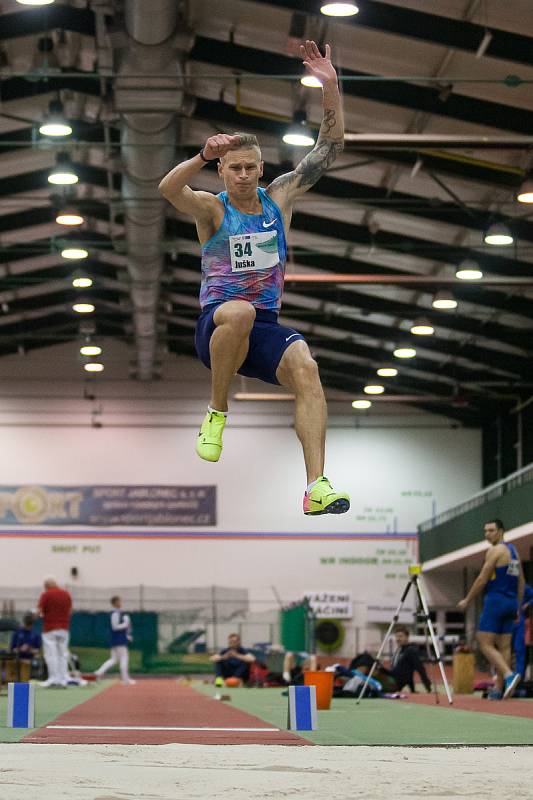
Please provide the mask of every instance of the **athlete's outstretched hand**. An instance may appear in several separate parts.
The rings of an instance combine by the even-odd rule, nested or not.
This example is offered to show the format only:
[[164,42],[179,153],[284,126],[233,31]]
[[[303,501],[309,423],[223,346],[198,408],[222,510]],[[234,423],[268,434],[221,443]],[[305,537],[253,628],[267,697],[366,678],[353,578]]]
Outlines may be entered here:
[[337,81],[337,74],[331,62],[330,57],[331,50],[329,44],[325,44],[325,56],[322,56],[318,47],[314,41],[306,40],[305,45],[300,45],[300,50],[303,62],[307,69],[309,74],[316,78],[323,84],[329,83]]
[[220,158],[227,154],[230,150],[239,147],[241,140],[240,136],[222,134],[218,134],[208,138],[203,148],[203,153],[205,158],[210,160]]

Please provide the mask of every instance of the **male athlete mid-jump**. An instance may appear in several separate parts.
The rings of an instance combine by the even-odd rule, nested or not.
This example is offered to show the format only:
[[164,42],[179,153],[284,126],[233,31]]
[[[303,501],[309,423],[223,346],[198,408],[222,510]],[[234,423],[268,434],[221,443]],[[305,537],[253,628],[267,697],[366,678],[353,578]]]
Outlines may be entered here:
[[[303,508],[305,514],[344,513],[351,507],[348,495],[334,490],[324,473],[327,408],[317,366],[302,335],[278,323],[287,253],[286,239],[295,200],[315,184],[343,149],[344,129],[341,99],[328,44],[323,57],[314,41],[306,41],[301,50],[304,66],[322,83],[324,113],[316,145],[292,171],[277,178],[265,189],[259,187],[263,164],[257,137],[245,134],[220,134],[209,137],[198,155],[177,165],[160,183],[160,191],[178,210],[194,217],[201,246],[202,277],[200,299],[202,311],[197,324],[195,342],[199,357],[212,373],[212,395],[196,446],[197,455],[208,461],[218,461],[222,448],[222,435],[227,416],[229,386],[235,373],[288,387],[295,396],[295,429],[302,446],[307,474],[307,488],[304,495]],[[218,159],[218,172],[227,190],[217,195],[191,189],[188,184],[207,163]]]

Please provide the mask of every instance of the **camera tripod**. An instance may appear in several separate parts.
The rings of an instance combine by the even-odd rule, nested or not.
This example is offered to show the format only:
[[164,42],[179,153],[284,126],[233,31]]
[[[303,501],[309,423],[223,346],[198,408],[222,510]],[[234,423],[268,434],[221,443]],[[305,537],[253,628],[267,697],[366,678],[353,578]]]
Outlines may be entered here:
[[[421,569],[420,565],[411,565],[409,568],[409,580],[403,593],[398,607],[381,645],[379,651],[357,699],[357,705],[363,699],[369,683],[385,649],[394,627],[397,623],[404,604],[410,589],[414,586],[420,605],[421,610],[420,615],[424,620],[430,637],[434,655],[434,661],[438,664],[447,698],[450,706],[453,702],[442,659],[438,643],[431,620],[427,604],[420,581]],[[437,692],[436,694],[436,702],[439,702]]]

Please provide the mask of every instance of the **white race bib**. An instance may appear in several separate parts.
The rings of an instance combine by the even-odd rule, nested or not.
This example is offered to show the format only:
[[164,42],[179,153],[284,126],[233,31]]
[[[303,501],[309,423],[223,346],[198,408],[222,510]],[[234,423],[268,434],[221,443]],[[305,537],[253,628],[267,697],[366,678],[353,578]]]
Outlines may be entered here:
[[269,269],[275,267],[279,262],[277,235],[277,230],[229,236],[232,273],[238,273]]

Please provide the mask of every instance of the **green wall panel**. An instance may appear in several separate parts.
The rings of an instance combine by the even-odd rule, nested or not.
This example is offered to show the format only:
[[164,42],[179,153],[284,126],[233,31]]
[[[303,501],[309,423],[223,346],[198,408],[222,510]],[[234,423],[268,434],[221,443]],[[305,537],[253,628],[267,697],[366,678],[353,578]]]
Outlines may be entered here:
[[507,491],[500,497],[489,501],[427,531],[419,533],[420,559],[422,563],[483,540],[483,526],[486,521],[495,518],[500,518],[508,530],[533,520],[533,481],[523,485]]
[[[73,648],[77,646],[109,648],[110,644],[110,616],[108,612],[87,612],[79,611],[72,614],[70,629],[70,641]],[[132,624],[133,638],[132,647],[147,653],[157,653],[158,617],[155,612],[133,612],[129,614]]]
[[305,603],[303,603],[281,610],[280,617],[281,641],[285,650],[294,652],[311,651],[311,642],[310,629],[312,621],[309,614],[309,606]]

